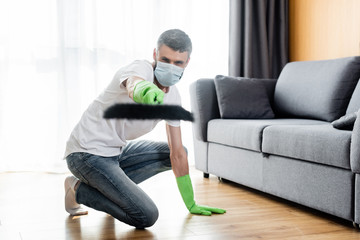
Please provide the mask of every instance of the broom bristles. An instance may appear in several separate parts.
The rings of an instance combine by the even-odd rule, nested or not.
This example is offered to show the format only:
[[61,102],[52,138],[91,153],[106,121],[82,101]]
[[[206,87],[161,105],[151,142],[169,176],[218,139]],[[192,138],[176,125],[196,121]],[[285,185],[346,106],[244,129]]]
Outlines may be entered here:
[[130,119],[143,119],[141,120],[150,119],[156,119],[175,120],[194,121],[193,115],[180,106],[176,105],[160,105],[138,104],[114,104],[105,110],[104,114],[104,118],[109,119],[114,118],[121,119],[119,118]]

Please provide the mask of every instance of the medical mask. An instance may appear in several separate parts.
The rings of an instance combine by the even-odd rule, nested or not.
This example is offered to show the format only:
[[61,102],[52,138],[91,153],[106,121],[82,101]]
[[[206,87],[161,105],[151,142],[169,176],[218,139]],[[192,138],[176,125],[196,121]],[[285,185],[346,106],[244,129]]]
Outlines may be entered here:
[[183,74],[184,68],[179,67],[172,64],[171,64],[158,61],[157,62],[154,72],[155,76],[158,81],[162,86],[167,87],[171,86],[177,83],[181,78]]

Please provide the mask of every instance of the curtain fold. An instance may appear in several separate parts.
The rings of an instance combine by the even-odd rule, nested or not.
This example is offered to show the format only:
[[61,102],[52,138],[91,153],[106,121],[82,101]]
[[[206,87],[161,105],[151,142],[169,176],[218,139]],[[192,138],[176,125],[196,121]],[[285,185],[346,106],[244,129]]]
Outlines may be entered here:
[[277,78],[283,67],[288,61],[288,0],[230,0],[230,7],[229,16],[230,20],[229,27],[229,76],[235,76],[262,78]]

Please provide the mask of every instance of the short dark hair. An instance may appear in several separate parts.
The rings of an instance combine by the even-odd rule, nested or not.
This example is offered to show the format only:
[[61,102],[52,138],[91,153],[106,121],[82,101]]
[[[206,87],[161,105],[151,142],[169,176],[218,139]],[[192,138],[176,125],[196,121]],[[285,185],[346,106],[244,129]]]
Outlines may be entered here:
[[171,29],[162,33],[159,37],[157,43],[157,49],[158,49],[164,44],[172,49],[176,51],[183,52],[188,52],[189,57],[192,51],[192,44],[191,40],[187,34],[183,31],[178,29]]

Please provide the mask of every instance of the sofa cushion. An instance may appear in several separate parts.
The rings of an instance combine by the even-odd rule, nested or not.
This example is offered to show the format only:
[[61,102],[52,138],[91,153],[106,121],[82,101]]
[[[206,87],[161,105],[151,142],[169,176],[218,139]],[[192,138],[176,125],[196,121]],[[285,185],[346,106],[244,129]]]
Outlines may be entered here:
[[334,129],[331,124],[324,124],[322,125],[292,125],[270,126],[266,128],[263,133],[262,151],[266,153],[271,154],[305,160],[329,165],[347,169],[350,169],[350,149],[351,131]]
[[346,112],[346,114],[352,113],[358,111],[360,108],[360,82],[359,80],[352,95],[348,106]]
[[209,121],[208,126],[208,141],[225,145],[261,152],[263,130],[268,126],[277,125],[292,124],[296,125],[323,124],[329,124],[323,121],[302,119],[257,119],[253,120],[241,119],[214,119]]
[[324,120],[330,122],[344,115],[348,104],[357,82],[360,77],[360,57],[349,57],[339,59],[316,61],[294,62],[289,63],[285,66],[280,75],[275,88],[274,99],[274,103],[275,113],[284,116],[292,116]]
[[270,102],[265,86],[261,82],[254,79],[244,78],[238,77],[238,78],[219,75],[215,77],[215,85],[219,107],[221,118],[232,119],[245,119],[274,118],[274,114]]

